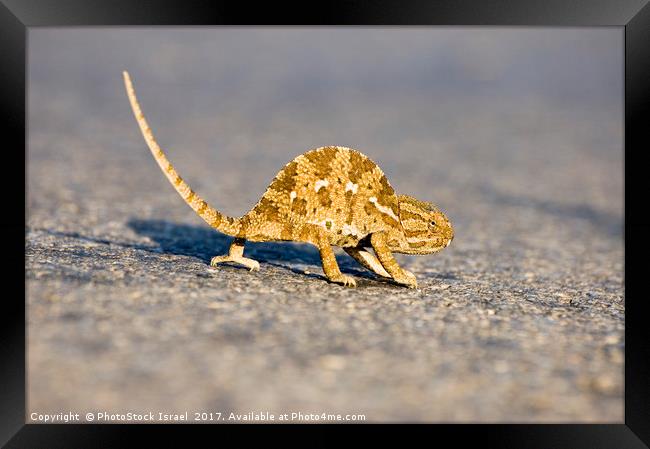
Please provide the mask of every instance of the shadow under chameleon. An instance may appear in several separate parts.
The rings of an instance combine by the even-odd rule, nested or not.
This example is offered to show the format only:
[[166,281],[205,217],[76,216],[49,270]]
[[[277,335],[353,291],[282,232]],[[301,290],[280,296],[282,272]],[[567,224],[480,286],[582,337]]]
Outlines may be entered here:
[[[163,253],[194,257],[199,259],[208,265],[213,256],[227,254],[233,238],[212,229],[201,226],[174,223],[164,220],[150,220],[132,219],[127,222],[128,226],[138,234],[149,238],[157,244]],[[263,264],[267,264],[289,270],[300,275],[321,278],[323,275],[306,274],[304,270],[290,266],[294,264],[316,266],[320,268],[322,264],[318,250],[313,245],[289,242],[246,242],[245,255]],[[351,258],[346,255],[336,254],[341,271],[370,280],[384,280],[361,267]],[[228,266],[244,269],[248,269],[239,265],[227,263]]]
[[[66,232],[43,229],[40,230],[57,237],[77,239],[83,241],[134,249],[157,254],[162,253],[196,258],[209,265],[211,258],[217,255],[227,254],[233,238],[210,228],[202,226],[175,223],[165,220],[152,220],[132,219],[125,224],[139,235],[149,238],[156,245],[136,243],[83,235],[77,232]],[[246,242],[245,255],[258,261],[258,262],[293,272],[302,276],[321,279],[326,279],[322,273],[322,263],[317,248],[309,244],[289,242]],[[390,280],[378,276],[362,267],[347,254],[336,254],[337,261],[342,272],[367,280],[402,288]],[[441,279],[457,279],[454,275],[447,273],[440,273],[434,277]],[[223,263],[231,268],[248,270],[248,268],[232,263]],[[317,273],[306,272],[307,267],[316,267]]]

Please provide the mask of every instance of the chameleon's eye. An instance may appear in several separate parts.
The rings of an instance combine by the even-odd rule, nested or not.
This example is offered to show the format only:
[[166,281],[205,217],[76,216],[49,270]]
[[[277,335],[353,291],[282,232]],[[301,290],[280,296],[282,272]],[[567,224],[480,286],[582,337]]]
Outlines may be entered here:
[[436,226],[436,222],[435,221],[431,221],[430,223],[432,226]]

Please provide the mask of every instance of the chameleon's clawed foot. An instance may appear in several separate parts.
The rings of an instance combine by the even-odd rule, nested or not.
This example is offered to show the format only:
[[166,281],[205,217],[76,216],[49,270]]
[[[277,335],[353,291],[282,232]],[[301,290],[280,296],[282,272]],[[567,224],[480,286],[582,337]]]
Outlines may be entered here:
[[247,267],[251,271],[258,271],[260,267],[260,263],[255,260],[241,256],[237,257],[229,255],[225,255],[221,256],[216,256],[211,259],[210,266],[216,267],[219,263],[228,262],[238,263],[239,264]]
[[329,280],[334,283],[340,284],[344,286],[352,287],[356,287],[356,283],[355,279],[351,276],[341,274],[339,275],[330,277]]
[[248,258],[243,258],[240,260],[238,260],[238,263],[242,264],[249,268],[250,271],[259,271],[260,267],[260,265],[258,261]]
[[417,288],[417,282],[416,278],[414,274],[407,270],[402,270],[403,272],[403,276],[396,277],[395,276],[394,281],[399,284],[404,285],[410,288]]

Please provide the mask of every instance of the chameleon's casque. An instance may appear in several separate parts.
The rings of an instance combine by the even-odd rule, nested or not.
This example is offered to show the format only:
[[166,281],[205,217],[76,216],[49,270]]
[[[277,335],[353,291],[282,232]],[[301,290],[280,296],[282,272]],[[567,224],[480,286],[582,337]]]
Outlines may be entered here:
[[[343,247],[346,252],[365,267],[383,277],[391,278],[399,284],[416,287],[417,283],[413,274],[398,265],[392,253],[427,254],[437,252],[449,245],[453,237],[453,229],[445,214],[432,204],[408,196],[396,194],[381,169],[366,156],[350,148],[331,146],[314,149],[296,157],[277,174],[257,204],[246,214],[239,218],[228,217],[211,207],[191,189],[177,173],[156,142],[140,108],[128,73],[124,72],[125,85],[134,114],[152,154],[167,177],[187,204],[212,227],[235,238],[227,255],[214,257],[210,264],[214,266],[222,262],[236,262],[253,269],[259,269],[259,262],[242,256],[245,241],[290,241],[311,243],[319,248],[325,274],[330,281],[346,285],[356,286],[354,278],[341,273],[333,253],[332,245]],[[368,251],[371,246],[375,255]]]

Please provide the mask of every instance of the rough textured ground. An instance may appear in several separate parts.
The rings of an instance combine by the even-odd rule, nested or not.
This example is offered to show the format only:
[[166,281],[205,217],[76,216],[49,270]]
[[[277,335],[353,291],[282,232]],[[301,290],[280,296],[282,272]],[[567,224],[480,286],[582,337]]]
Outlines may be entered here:
[[[363,413],[369,421],[610,422],[623,420],[624,323],[620,74],[590,85],[586,73],[610,73],[586,57],[577,70],[552,51],[585,52],[602,35],[569,35],[558,29],[541,40],[529,35],[531,45],[547,45],[537,63],[544,74],[516,93],[499,84],[501,73],[480,72],[470,92],[451,81],[433,89],[417,76],[418,70],[436,79],[436,69],[413,63],[429,50],[425,31],[355,39],[320,32],[300,39],[280,33],[276,40],[242,33],[230,41],[190,35],[142,37],[138,32],[30,30],[30,74],[26,275],[28,318],[28,412],[178,412]],[[345,145],[364,151],[384,169],[396,190],[438,203],[455,224],[456,236],[451,246],[436,256],[398,258],[418,278],[421,288],[411,291],[377,279],[343,253],[337,254],[343,271],[360,278],[356,290],[327,283],[315,247],[285,243],[248,244],[246,254],[262,263],[259,273],[233,266],[208,267],[210,257],[225,252],[231,239],[208,228],[179,198],[157,167],[138,132],[121,85],[121,70],[128,67],[153,130],[184,178],[214,206],[231,215],[242,214],[255,203],[279,168],[299,153],[320,145]],[[492,48],[502,49],[500,62],[513,70],[531,50],[508,35],[474,51],[475,58]],[[357,62],[348,72],[335,69],[328,57]],[[610,29],[604,36],[620,45],[620,36]],[[309,51],[286,49],[308,40]],[[606,86],[613,97],[596,97]],[[416,55],[404,62],[404,47]],[[442,68],[455,63],[440,57]],[[295,65],[307,59],[314,67]],[[377,64],[395,69],[375,71]]]

